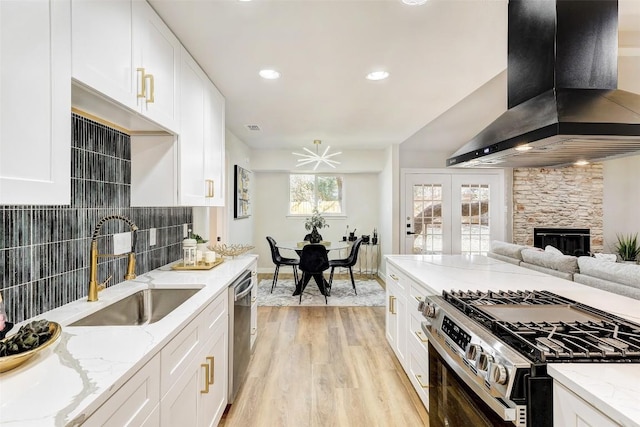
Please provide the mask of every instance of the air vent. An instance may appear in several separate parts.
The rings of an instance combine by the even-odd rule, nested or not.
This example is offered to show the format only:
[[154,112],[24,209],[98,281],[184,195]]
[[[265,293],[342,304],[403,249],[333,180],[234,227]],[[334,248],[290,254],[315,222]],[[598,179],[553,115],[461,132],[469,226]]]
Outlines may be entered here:
[[253,124],[249,124],[245,127],[250,131],[261,131],[259,125]]

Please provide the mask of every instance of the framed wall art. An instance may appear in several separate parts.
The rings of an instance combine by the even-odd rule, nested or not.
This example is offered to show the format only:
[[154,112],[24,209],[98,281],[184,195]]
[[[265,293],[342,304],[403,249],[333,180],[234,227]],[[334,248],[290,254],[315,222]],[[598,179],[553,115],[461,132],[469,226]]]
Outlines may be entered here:
[[250,216],[250,188],[251,172],[235,164],[234,169],[235,174],[234,187],[234,197],[235,201],[234,208],[234,218],[246,218]]

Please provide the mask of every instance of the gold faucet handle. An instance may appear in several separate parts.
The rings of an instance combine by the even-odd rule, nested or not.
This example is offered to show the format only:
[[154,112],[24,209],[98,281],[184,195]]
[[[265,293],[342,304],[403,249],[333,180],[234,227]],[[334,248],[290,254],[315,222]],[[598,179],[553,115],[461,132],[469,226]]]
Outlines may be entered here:
[[108,282],[112,279],[113,275],[112,273],[103,283],[98,284],[98,291],[101,291],[105,289]]

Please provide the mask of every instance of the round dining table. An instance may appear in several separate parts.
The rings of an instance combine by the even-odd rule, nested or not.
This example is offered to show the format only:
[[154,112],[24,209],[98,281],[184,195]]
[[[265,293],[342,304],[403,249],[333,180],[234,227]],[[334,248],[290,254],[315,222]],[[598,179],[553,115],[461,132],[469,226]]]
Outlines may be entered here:
[[[283,241],[275,245],[280,249],[284,249],[296,251],[297,254],[300,255],[303,247],[310,242],[288,241]],[[328,252],[334,250],[341,250],[349,248],[349,242],[345,241],[341,241],[333,242],[329,241],[324,243],[324,245]],[[296,288],[293,294],[294,296],[301,294],[304,289],[302,283],[302,278],[300,278],[300,282],[296,283]],[[319,289],[324,295],[323,286],[317,281],[324,280],[324,278],[316,278],[315,279]]]
[[[285,249],[297,251],[301,251],[304,245],[301,243],[308,244],[310,242],[287,241],[277,242],[276,246],[280,249]],[[337,242],[330,241],[329,243],[324,245],[326,247],[327,251],[347,249],[349,245],[347,241],[335,241]]]

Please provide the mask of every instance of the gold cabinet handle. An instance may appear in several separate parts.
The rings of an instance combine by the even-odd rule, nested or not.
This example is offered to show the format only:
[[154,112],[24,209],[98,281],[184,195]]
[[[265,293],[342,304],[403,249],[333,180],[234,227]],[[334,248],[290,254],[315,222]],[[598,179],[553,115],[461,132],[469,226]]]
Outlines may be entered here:
[[395,309],[395,301],[396,297],[392,296],[389,296],[389,310],[391,314],[396,314]]
[[146,87],[145,88],[146,98],[146,102],[149,103],[154,103],[154,91],[155,93],[154,86],[154,76],[151,74],[145,74],[143,80],[149,79],[149,85],[150,89],[147,94]]
[[390,276],[392,279],[397,281],[398,279],[399,281],[398,277],[394,276],[396,275],[390,274]]
[[422,336],[422,332],[420,331],[416,331],[414,332],[419,339],[422,343],[426,343],[429,341],[424,337]]
[[419,302],[423,300],[422,297],[414,296],[415,299]]
[[200,391],[202,393],[200,394],[205,394],[209,392],[209,388],[210,382],[209,384],[210,372],[210,368],[209,364],[201,364],[201,365],[205,370],[205,384],[204,389]]
[[137,98],[144,98],[145,96],[146,87],[145,74],[145,69],[143,68],[137,68],[135,72],[140,73],[140,81],[139,90],[137,94]]
[[214,181],[212,180],[205,180],[206,191],[205,192],[205,197],[209,198],[213,198],[214,196]]
[[256,276],[257,275],[257,271],[252,271],[251,274],[252,276]]
[[428,388],[428,384],[423,384],[422,379],[422,375],[414,374],[415,377],[419,384],[422,388]]
[[257,328],[253,327],[255,328],[252,328],[251,335],[255,335],[257,331]]
[[205,358],[207,359],[209,363],[210,369],[208,373],[209,374],[209,378],[208,380],[210,385],[214,384],[215,377],[215,373],[214,362],[215,358],[213,356],[209,356]]
[[257,300],[257,296],[256,298],[255,296],[251,298],[251,303],[253,303]]

